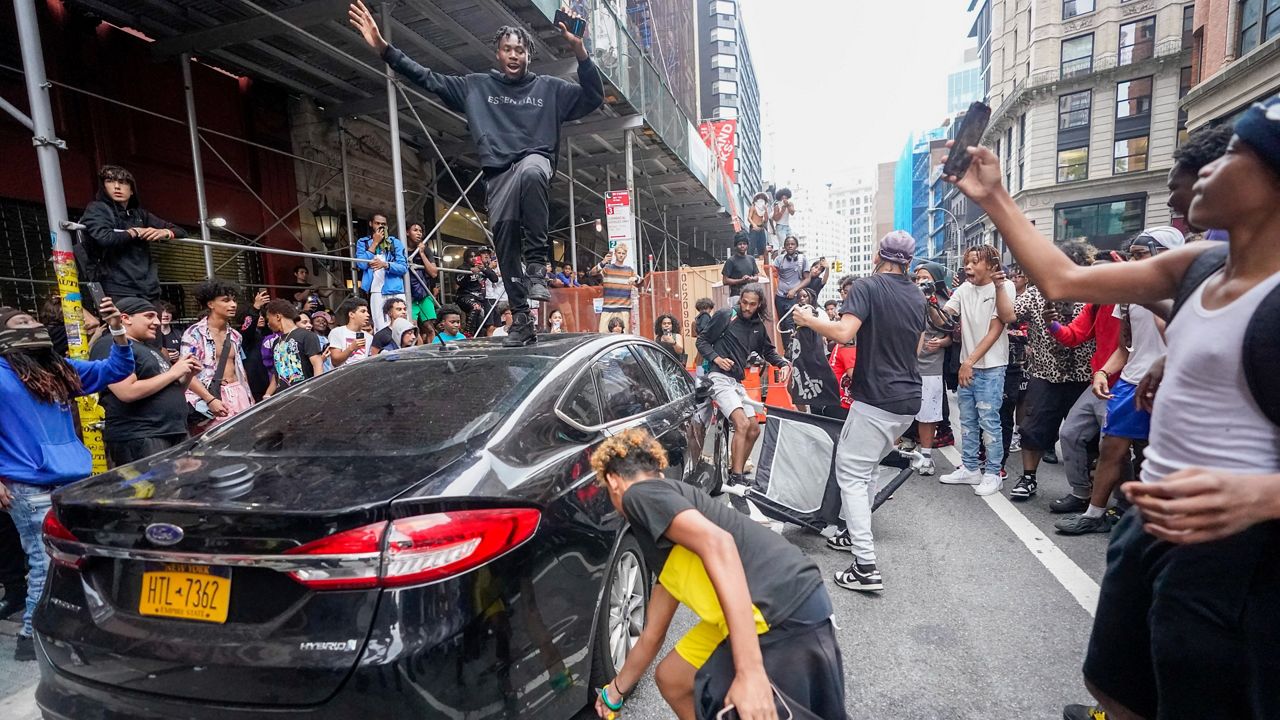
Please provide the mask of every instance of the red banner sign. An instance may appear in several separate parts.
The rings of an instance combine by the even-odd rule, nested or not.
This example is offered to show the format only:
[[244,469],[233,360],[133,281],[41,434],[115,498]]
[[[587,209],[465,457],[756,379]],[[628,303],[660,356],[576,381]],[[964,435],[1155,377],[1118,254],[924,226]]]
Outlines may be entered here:
[[736,182],[736,174],[734,170],[734,162],[737,144],[737,119],[710,121],[702,123],[699,128],[701,136],[705,143],[716,151],[722,170],[729,178],[731,182]]

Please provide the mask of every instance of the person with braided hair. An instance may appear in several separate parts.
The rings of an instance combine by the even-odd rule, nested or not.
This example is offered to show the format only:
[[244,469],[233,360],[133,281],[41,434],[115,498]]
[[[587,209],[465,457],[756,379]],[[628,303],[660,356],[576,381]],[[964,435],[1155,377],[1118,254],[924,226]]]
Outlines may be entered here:
[[597,483],[607,491],[613,507],[626,519],[651,571],[657,576],[642,632],[616,676],[600,690],[595,709],[602,719],[617,711],[661,650],[676,608],[683,603],[701,619],[656,667],[655,679],[661,693],[680,720],[713,716],[731,704],[743,720],[777,720],[776,702],[784,702],[793,718],[845,719],[843,663],[831,622],[832,606],[817,565],[784,538],[695,487],[664,477],[668,457],[662,445],[646,430],[633,428],[607,439],[592,453],[591,464]]
[[70,402],[78,397],[98,393],[134,374],[134,357],[120,314],[108,297],[99,306],[100,315],[110,328],[113,344],[106,360],[86,361],[64,358],[55,352],[48,332],[31,314],[9,307],[0,307],[0,506],[8,510],[16,526],[29,567],[25,610],[15,652],[15,660],[35,660],[31,619],[43,588],[48,562],[42,543],[42,525],[51,503],[51,492],[59,487],[86,477],[92,473],[92,456],[77,436]]
[[561,23],[562,36],[578,61],[578,83],[532,73],[527,68],[532,55],[532,37],[523,26],[502,26],[493,37],[497,70],[460,76],[440,74],[420,65],[384,39],[372,14],[361,0],[356,0],[349,7],[349,22],[388,65],[416,85],[438,96],[448,109],[465,115],[478,153],[485,180],[487,209],[514,323],[502,344],[519,347],[537,341],[529,301],[550,301],[547,270],[550,259],[548,191],[559,153],[561,124],[587,116],[603,104],[603,81],[582,40]]

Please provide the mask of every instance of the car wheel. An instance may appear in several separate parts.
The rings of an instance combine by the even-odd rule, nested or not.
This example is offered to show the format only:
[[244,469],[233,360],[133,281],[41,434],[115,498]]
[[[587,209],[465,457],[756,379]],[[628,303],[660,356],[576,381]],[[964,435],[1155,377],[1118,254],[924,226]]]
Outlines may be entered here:
[[609,571],[599,613],[592,664],[591,688],[598,688],[613,679],[638,639],[644,624],[650,597],[650,575],[639,545],[632,535],[628,534],[622,538]]

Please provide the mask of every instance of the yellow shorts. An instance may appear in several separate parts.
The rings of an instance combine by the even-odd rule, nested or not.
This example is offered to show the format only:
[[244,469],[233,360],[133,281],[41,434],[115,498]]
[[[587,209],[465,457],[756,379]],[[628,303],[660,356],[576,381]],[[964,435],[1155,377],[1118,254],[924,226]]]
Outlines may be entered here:
[[727,637],[727,631],[717,624],[703,621],[695,626],[678,641],[674,649],[680,656],[696,669],[702,667],[714,651]]

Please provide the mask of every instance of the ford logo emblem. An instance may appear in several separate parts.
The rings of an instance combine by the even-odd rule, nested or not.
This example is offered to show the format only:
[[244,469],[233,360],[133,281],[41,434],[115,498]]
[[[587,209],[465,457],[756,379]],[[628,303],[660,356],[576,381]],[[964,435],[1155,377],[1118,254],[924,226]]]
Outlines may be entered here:
[[182,528],[172,524],[164,523],[153,523],[146,527],[144,534],[148,541],[155,545],[162,546],[170,546],[176,544],[182,540],[184,536],[184,532]]

